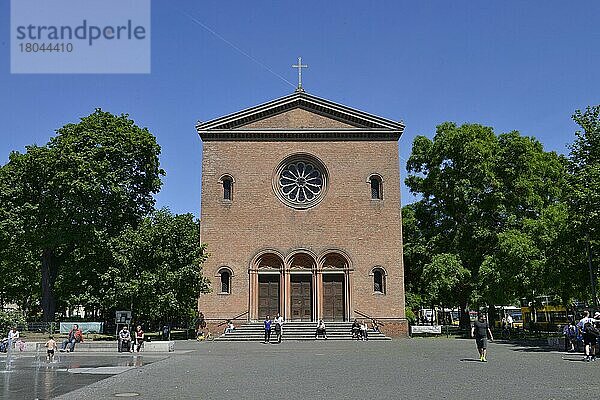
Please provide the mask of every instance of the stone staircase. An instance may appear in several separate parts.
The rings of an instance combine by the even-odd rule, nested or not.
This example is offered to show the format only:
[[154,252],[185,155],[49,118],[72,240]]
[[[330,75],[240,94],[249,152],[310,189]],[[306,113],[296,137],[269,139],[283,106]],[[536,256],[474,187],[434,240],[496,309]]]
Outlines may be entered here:
[[[214,339],[217,341],[263,341],[264,337],[264,326],[262,322],[251,322],[237,326],[234,332],[222,334]],[[316,322],[294,322],[284,322],[283,329],[283,340],[314,341],[315,339]],[[329,340],[352,340],[351,328],[352,322],[326,322],[327,336]],[[368,331],[368,340],[390,340],[390,338],[379,332]],[[271,336],[271,341],[275,341],[275,334],[273,329]],[[318,340],[324,340],[321,336]]]

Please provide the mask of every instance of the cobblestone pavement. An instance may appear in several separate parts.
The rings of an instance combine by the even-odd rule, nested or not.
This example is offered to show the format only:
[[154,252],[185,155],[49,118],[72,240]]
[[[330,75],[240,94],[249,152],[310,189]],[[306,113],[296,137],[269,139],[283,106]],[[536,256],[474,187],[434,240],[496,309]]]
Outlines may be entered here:
[[213,342],[209,343],[178,342],[175,347],[180,350],[186,348],[193,351],[172,354],[162,360],[141,367],[133,368],[65,394],[59,399],[113,399],[127,396],[148,399],[371,399],[438,398],[461,399],[475,396],[490,399],[511,398],[555,399],[578,396],[597,397],[600,391],[600,361],[586,364],[580,354],[570,354],[537,347],[527,347],[508,344],[490,343],[488,363],[479,362],[474,340],[440,339],[410,339],[381,342],[284,342],[279,345],[252,343]]

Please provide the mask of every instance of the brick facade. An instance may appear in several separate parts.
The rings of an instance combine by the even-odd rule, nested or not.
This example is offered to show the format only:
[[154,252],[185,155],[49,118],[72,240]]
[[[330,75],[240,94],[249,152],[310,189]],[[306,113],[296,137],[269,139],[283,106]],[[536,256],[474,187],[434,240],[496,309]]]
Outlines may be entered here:
[[[258,320],[258,286],[261,273],[276,273],[280,282],[280,310],[287,319],[292,318],[290,297],[294,289],[289,282],[294,273],[310,273],[312,295],[311,320],[324,316],[323,275],[329,273],[344,273],[344,319],[361,318],[355,311],[377,318],[390,320],[384,329],[394,336],[402,335],[407,331],[404,316],[404,294],[398,140],[404,126],[387,129],[396,133],[396,137],[370,140],[369,130],[380,131],[384,128],[367,127],[366,114],[356,114],[346,107],[341,114],[328,103],[317,103],[322,108],[296,107],[280,112],[276,103],[271,109],[259,109],[256,116],[250,111],[239,117],[248,123],[236,124],[226,119],[228,130],[211,123],[197,126],[203,139],[201,237],[210,255],[203,267],[204,275],[211,279],[213,292],[199,296],[199,308],[209,321],[225,320],[247,312],[242,318]],[[295,154],[307,154],[321,161],[327,171],[327,187],[325,195],[319,203],[307,209],[297,209],[283,203],[275,194],[277,168],[285,158]],[[374,174],[382,180],[383,199],[372,199],[370,179]],[[375,292],[373,270],[377,266],[384,274],[384,293]],[[229,293],[221,293],[221,271],[231,272]],[[223,177],[232,180],[232,200],[224,200]],[[303,128],[322,135],[318,140],[303,138]],[[312,97],[303,93],[295,95],[297,101],[312,101]],[[261,263],[262,257],[281,261],[280,265]],[[245,132],[242,141],[236,133],[241,130]],[[213,132],[219,132],[219,140],[209,135]],[[296,268],[297,260],[309,260]],[[273,141],[279,131],[282,139]],[[359,139],[354,131],[362,132]],[[273,268],[261,269],[263,264]]]

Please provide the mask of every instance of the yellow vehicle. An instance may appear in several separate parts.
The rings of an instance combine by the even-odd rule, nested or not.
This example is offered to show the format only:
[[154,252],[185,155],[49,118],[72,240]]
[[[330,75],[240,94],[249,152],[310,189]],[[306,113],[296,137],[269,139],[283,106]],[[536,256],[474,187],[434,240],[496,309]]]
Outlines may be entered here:
[[521,310],[524,324],[526,329],[531,329],[531,323],[533,322],[537,330],[550,331],[560,331],[565,324],[568,323],[568,315],[566,307],[561,305],[552,305],[544,304],[533,309],[529,306],[521,307]]

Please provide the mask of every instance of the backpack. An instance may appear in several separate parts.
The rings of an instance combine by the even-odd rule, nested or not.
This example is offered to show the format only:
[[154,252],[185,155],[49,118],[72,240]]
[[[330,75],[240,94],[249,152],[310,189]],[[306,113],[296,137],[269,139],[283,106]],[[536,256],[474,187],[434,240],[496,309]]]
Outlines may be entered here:
[[591,322],[587,322],[584,326],[584,333],[590,336],[596,337],[596,338],[600,337],[600,332]]

